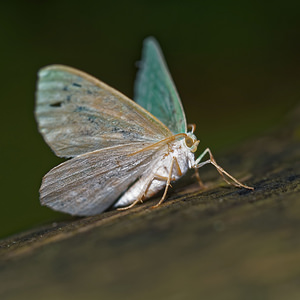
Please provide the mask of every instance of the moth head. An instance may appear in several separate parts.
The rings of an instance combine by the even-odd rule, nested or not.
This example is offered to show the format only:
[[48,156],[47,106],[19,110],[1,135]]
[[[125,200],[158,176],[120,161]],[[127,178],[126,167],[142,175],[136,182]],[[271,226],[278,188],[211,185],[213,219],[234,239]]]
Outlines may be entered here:
[[191,152],[195,152],[197,151],[197,147],[200,142],[193,133],[189,132],[190,133],[187,133],[184,140],[184,144]]

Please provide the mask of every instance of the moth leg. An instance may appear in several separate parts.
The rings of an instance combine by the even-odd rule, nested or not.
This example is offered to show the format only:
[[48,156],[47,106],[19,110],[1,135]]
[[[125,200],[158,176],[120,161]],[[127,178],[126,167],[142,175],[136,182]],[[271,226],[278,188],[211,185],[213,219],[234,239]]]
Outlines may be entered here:
[[195,172],[194,176],[195,176],[198,183],[200,187],[200,189],[205,189],[205,186],[200,177],[199,173],[198,168],[194,168]]
[[157,178],[158,179],[160,179],[165,180],[163,176],[154,175],[148,182],[144,191],[143,190],[134,202],[133,201],[130,205],[123,207],[117,208],[117,210],[126,210],[133,207],[139,202],[143,203],[143,199],[145,196],[153,180]]
[[[243,184],[236,179],[224,170],[223,168],[218,165],[213,156],[209,148],[207,148],[197,159],[195,162],[195,164],[194,168],[198,168],[197,169],[205,165],[206,164],[210,163],[215,166],[215,167],[226,183],[239,187],[244,187],[244,188],[253,190],[254,188]],[[207,160],[201,163],[200,164],[201,159],[208,153],[210,157],[211,158]],[[224,175],[225,175],[230,178],[233,182],[228,181]]]
[[145,189],[134,202],[127,206],[123,207],[117,208],[117,210],[126,210],[133,207],[139,202],[143,202],[142,200],[146,195],[154,179],[165,181],[167,182],[166,185],[164,193],[162,197],[158,203],[151,208],[155,208],[159,206],[165,199],[169,186],[171,186],[171,181],[176,179],[172,176],[173,167],[175,162],[175,167],[177,171],[179,176],[181,176],[182,172],[179,165],[177,160],[175,156],[174,158],[173,156],[169,172],[168,177],[162,176],[158,174],[154,174],[152,178],[149,180]]
[[139,202],[143,203],[142,202],[144,201],[142,201],[144,194],[144,192],[141,197],[139,197],[133,202],[129,205],[124,207],[120,207],[116,209],[120,211],[129,209],[133,207]]
[[169,173],[166,184],[165,190],[163,195],[159,202],[151,208],[156,208],[164,201],[167,194],[168,189],[171,184],[170,183],[172,178],[172,174],[174,163],[175,161],[175,165],[178,173],[181,174],[183,174],[182,173],[177,160],[176,157],[173,157],[172,160],[170,167]]
[[143,199],[146,195],[150,187],[152,182],[156,179],[164,181],[167,181],[168,179],[168,177],[160,176],[162,175],[155,174],[148,182],[144,191],[142,191],[135,201],[130,204],[130,205],[123,207],[117,208],[117,210],[125,210],[129,209],[133,207],[138,203],[140,202],[143,203]]
[[178,176],[182,176],[183,175],[178,162],[176,157],[173,157],[174,163],[175,161],[175,165],[178,175]]

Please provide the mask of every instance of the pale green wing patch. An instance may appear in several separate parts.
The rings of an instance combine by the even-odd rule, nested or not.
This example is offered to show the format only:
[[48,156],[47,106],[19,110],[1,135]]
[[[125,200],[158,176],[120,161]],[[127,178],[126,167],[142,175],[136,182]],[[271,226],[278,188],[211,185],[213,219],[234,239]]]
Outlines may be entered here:
[[123,192],[145,172],[162,157],[167,150],[166,143],[158,145],[132,155],[135,152],[151,145],[151,143],[137,142],[137,143],[112,147],[95,151],[77,156],[65,162],[54,168],[45,175],[40,190],[40,200],[42,205],[48,206],[55,210],[75,215],[85,216],[98,214],[111,206]]
[[185,115],[182,104],[166,64],[160,48],[157,42],[153,37],[148,37],[144,42],[142,57],[140,64],[140,66],[135,83],[135,95],[134,100],[157,118],[169,128],[174,134],[181,133],[185,133],[187,128]]
[[40,131],[48,144],[56,154],[61,157],[71,157],[99,149],[136,142],[147,141],[155,142],[164,139],[172,134],[168,128],[157,119],[137,104],[119,92],[93,77],[83,72],[69,67],[58,65],[53,65],[42,69],[39,73],[39,78],[37,86],[36,102],[36,109],[35,113]]

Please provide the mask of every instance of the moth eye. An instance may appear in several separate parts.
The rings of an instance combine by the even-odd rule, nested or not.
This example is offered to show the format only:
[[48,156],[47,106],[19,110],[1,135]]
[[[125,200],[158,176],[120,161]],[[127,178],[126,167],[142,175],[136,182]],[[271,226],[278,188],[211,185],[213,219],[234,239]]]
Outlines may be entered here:
[[192,138],[188,137],[186,137],[185,140],[186,145],[189,149],[190,148],[193,146],[194,142]]

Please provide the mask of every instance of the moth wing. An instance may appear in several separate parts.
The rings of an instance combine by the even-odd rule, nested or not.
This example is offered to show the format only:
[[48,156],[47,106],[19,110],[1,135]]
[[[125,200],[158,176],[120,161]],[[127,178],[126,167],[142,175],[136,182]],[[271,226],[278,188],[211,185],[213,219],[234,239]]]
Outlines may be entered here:
[[132,154],[152,144],[140,142],[134,144],[122,145],[98,150],[77,156],[59,165],[51,170],[44,176],[40,191],[40,200],[42,205],[48,206],[55,210],[75,215],[83,216],[94,215],[99,213],[105,210],[113,204],[125,190],[143,174],[167,149],[165,145],[154,146],[134,154]]
[[76,69],[59,65],[51,65],[40,70],[38,82],[37,86],[35,115],[39,126],[39,130],[48,144],[57,155],[61,157],[71,157],[96,150],[117,145],[126,144],[130,142],[151,141],[157,141],[171,135],[170,130],[157,119],[140,106],[119,92],[93,77]]
[[181,133],[185,133],[187,128],[185,115],[182,104],[166,64],[161,50],[157,41],[152,36],[144,40],[142,58],[140,64],[140,68],[137,74],[135,85],[135,93],[134,100],[157,118],[169,128],[174,134]]

